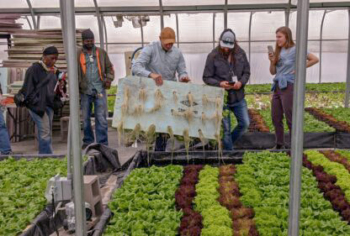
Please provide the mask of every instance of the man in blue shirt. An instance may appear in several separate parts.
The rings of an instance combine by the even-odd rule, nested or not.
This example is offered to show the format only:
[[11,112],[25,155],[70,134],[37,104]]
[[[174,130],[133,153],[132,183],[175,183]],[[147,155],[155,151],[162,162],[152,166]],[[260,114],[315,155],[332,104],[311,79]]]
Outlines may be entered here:
[[[184,58],[182,52],[177,48],[172,46],[175,42],[175,33],[173,29],[169,27],[165,27],[161,32],[159,37],[159,41],[153,42],[144,48],[139,56],[136,60],[132,67],[132,72],[137,76],[147,77],[153,79],[158,87],[163,84],[163,80],[177,81],[176,71],[180,82],[186,83],[190,81],[186,70],[186,66]],[[155,151],[165,151],[167,139],[167,135],[158,135],[156,140]]]
[[144,77],[148,77],[154,79],[157,85],[160,86],[163,84],[163,80],[177,81],[176,76],[176,71],[180,82],[189,82],[190,80],[187,73],[185,61],[182,52],[177,48],[172,46],[175,42],[175,33],[173,29],[169,27],[165,27],[161,32],[159,37],[160,41],[153,42],[144,48],[139,56],[136,60],[132,67],[132,71],[135,75]]

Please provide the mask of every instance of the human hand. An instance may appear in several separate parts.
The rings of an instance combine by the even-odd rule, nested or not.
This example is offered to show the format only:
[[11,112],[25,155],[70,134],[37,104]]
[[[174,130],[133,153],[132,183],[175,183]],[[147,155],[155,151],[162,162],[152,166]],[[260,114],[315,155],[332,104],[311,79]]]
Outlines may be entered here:
[[109,89],[111,88],[111,83],[113,83],[109,80],[105,79],[103,82],[104,86],[104,88],[108,90]]
[[161,75],[159,74],[151,73],[149,76],[154,80],[157,86],[161,86],[163,84],[163,80]]
[[180,82],[187,83],[191,81],[188,76],[183,76],[185,77],[180,78]]
[[237,81],[233,86],[234,91],[235,90],[239,90],[242,86],[242,83],[239,81]]
[[230,82],[226,81],[222,81],[221,83],[220,81],[220,87],[221,87],[227,90],[232,89],[233,86],[228,83]]
[[275,61],[275,57],[274,53],[268,53],[268,57],[270,61],[270,62],[274,62]]

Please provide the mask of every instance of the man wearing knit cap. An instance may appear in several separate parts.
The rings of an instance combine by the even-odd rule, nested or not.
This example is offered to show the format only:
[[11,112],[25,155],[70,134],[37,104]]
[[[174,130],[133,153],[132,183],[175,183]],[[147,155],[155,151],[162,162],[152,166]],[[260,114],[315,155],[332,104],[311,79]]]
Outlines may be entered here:
[[39,154],[53,154],[52,143],[52,123],[54,111],[55,90],[58,80],[59,72],[55,65],[58,59],[58,51],[55,46],[49,45],[44,48],[41,60],[32,64],[26,71],[24,82],[21,91],[24,97],[25,105],[29,110],[29,113],[38,130],[37,135]]
[[[161,86],[163,84],[163,80],[177,81],[176,76],[176,72],[178,75],[179,81],[186,83],[190,81],[186,70],[186,66],[184,58],[182,52],[177,48],[172,46],[175,42],[175,33],[173,29],[169,27],[165,27],[161,32],[159,37],[159,41],[153,42],[144,48],[141,53],[132,66],[132,71],[134,75],[150,78],[154,80],[157,86]],[[166,135],[159,134],[156,140],[155,151],[165,151],[166,147],[167,137]]]
[[169,27],[165,27],[161,32],[159,37],[160,41],[153,42],[144,48],[139,56],[136,60],[132,67],[132,71],[135,75],[144,77],[148,77],[154,79],[156,84],[160,87],[163,83],[163,80],[177,81],[176,76],[176,71],[180,82],[189,82],[190,80],[187,73],[185,61],[182,52],[177,48],[172,46],[175,42],[175,33],[173,29]]
[[95,46],[94,35],[92,31],[89,29],[82,32],[83,48],[78,50],[78,71],[79,89],[81,96],[81,106],[83,118],[84,133],[83,144],[83,148],[95,142],[95,137],[92,128],[91,123],[92,107],[94,107],[95,119],[95,123],[96,143],[108,145],[107,101],[106,96],[106,89],[109,89],[114,78],[114,72],[112,63],[111,63],[107,53],[101,48]]

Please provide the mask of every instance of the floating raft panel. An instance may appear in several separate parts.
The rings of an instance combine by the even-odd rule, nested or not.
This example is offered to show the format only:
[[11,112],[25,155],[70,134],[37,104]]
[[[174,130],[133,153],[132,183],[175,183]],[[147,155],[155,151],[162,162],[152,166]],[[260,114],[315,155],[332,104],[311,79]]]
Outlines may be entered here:
[[[189,129],[189,137],[199,137],[199,128],[206,139],[215,139],[215,134],[220,134],[221,119],[217,119],[216,114],[222,115],[224,96],[224,90],[220,88],[211,86],[186,83],[182,83],[170,81],[164,81],[163,86],[156,86],[154,80],[148,78],[131,76],[119,80],[118,91],[116,98],[113,122],[112,126],[117,128],[119,122],[123,122],[123,128],[133,130],[137,124],[141,124],[141,130],[146,132],[153,123],[156,127],[156,133],[168,133],[168,126],[171,127],[175,135],[183,135],[184,130]],[[161,109],[152,112],[155,105],[155,94],[158,88],[163,96]],[[190,92],[194,100],[192,106],[193,116],[190,121],[184,116],[178,114],[184,114],[187,110],[191,108],[190,102],[188,98]],[[128,111],[122,115],[122,106],[124,102],[124,96],[125,90],[129,90]],[[145,101],[139,98],[139,93],[142,88],[146,91],[146,97]],[[143,105],[143,112],[138,114],[134,112],[137,106]],[[206,95],[208,102],[203,105],[203,96]],[[202,120],[202,113],[205,114],[206,119]],[[177,100],[173,97],[175,92]]]

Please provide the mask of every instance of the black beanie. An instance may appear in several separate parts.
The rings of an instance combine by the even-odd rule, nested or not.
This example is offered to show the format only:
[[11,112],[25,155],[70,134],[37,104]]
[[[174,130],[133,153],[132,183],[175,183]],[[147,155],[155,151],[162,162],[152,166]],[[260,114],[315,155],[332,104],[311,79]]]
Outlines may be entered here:
[[82,32],[82,40],[90,39],[94,39],[94,35],[92,31],[89,29],[85,30]]
[[58,50],[55,46],[49,45],[51,46],[46,46],[43,51],[43,55],[48,55],[57,54],[58,56],[59,52],[58,54]]

